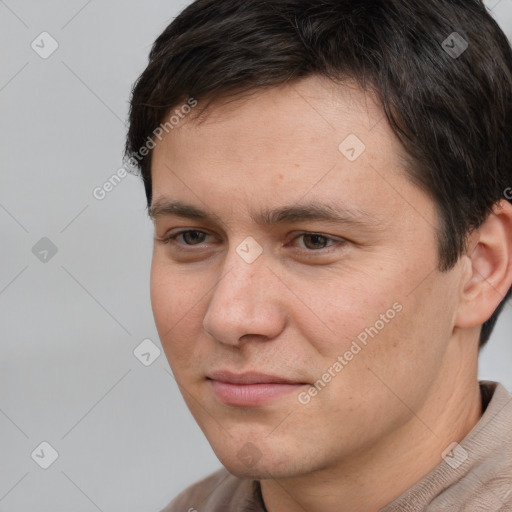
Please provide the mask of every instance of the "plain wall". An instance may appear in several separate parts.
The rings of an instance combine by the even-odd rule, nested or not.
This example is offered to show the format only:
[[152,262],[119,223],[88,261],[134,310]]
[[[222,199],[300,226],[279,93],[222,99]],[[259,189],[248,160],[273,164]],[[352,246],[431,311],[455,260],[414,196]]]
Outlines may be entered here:
[[[0,45],[3,51],[0,72],[1,187],[0,192],[1,259],[0,272],[0,510],[6,512],[91,512],[96,511],[125,512],[158,511],[185,486],[221,466],[185,406],[163,353],[147,368],[133,354],[134,349],[148,337],[160,347],[149,302],[149,276],[153,229],[147,218],[142,184],[136,176],[128,175],[100,201],[92,193],[120,168],[131,85],[145,67],[151,43],[187,2],[156,0],[149,2],[123,1],[8,1],[0,3]],[[480,378],[501,381],[512,391],[512,308],[509,303],[481,360]],[[510,37],[512,33],[512,0],[487,2]],[[30,454],[45,440],[60,454],[48,469],[42,469]],[[58,42],[58,49],[45,60],[30,47],[34,39],[40,51],[50,51],[52,40],[37,38],[45,30]]]

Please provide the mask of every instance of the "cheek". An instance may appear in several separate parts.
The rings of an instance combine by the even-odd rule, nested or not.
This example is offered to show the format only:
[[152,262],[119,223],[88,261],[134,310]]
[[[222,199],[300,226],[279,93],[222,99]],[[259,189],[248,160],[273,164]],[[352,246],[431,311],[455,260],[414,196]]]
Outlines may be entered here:
[[[329,381],[327,392],[322,391],[324,399],[335,407],[346,407],[339,403],[339,396],[350,396],[365,397],[359,405],[364,408],[365,399],[369,405],[368,411],[375,409],[376,404],[392,402],[396,399],[382,383],[379,378],[390,385],[391,389],[409,389],[412,393],[411,375],[415,375],[418,384],[431,381],[438,368],[447,331],[447,320],[450,315],[449,307],[442,291],[437,290],[438,302],[426,284],[415,289],[411,283],[420,282],[426,273],[396,267],[386,274],[376,267],[372,272],[359,272],[355,269],[324,280],[323,286],[308,286],[307,290],[297,281],[296,295],[303,297],[308,308],[297,305],[293,316],[303,337],[308,341],[315,364],[314,378]],[[433,302],[441,306],[433,310]],[[419,389],[417,394],[422,394],[425,390]]]
[[175,265],[170,264],[166,259],[161,248],[155,248],[151,267],[150,284],[150,292],[152,308],[157,326],[167,327],[167,329],[177,323],[179,319],[185,317],[193,310],[195,305],[200,301],[202,287],[198,285],[200,284],[200,279],[197,272],[189,272],[185,274]]
[[170,273],[165,271],[164,265],[159,264],[154,256],[152,263],[150,281],[150,293],[152,310],[159,333],[161,338],[166,329],[169,329],[172,324],[173,315],[176,311],[176,296],[174,283]]
[[[407,414],[407,410],[402,410],[397,395],[414,410],[420,409],[442,366],[444,353],[450,338],[454,298],[449,286],[437,279],[424,283],[413,292],[388,289],[385,295],[384,308],[381,300],[376,298],[364,315],[364,319],[346,325],[347,335],[340,336],[340,342],[334,347],[332,355],[351,347],[354,339],[361,350],[355,349],[358,353],[348,362],[329,392],[330,401],[337,405],[337,395],[346,394],[362,398],[362,412],[367,407],[368,414],[377,407],[395,411],[400,415]],[[345,305],[355,313],[364,301],[360,300],[351,305]],[[397,300],[393,309],[393,294]],[[362,333],[365,343],[360,343]]]
[[200,292],[201,288],[195,284],[193,276],[185,277],[170,267],[154,259],[151,267],[150,290],[152,310],[161,343],[172,368],[185,368],[189,366],[188,362],[195,346],[194,341],[198,336],[197,330],[201,328],[202,322],[201,309],[203,305]]
[[377,333],[391,330],[401,313],[402,307],[400,298],[399,283],[393,279],[379,279],[373,274],[353,270],[329,276],[321,282],[312,283],[298,280],[294,283],[295,293],[302,301],[295,301],[293,318],[300,326],[299,328],[319,353],[330,357],[340,355],[351,348],[352,342],[357,341],[361,344],[368,340]]

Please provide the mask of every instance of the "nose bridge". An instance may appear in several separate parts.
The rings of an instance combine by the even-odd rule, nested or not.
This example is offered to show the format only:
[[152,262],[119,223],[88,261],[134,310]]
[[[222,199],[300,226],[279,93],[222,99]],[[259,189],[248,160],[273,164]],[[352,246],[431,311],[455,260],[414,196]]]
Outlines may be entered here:
[[219,281],[215,287],[209,305],[211,309],[219,307],[229,307],[230,311],[234,312],[238,311],[248,318],[252,317],[260,297],[260,289],[264,281],[264,276],[266,268],[264,259],[261,255],[257,258],[253,260],[248,260],[239,254],[243,245],[241,244],[232,250],[226,259],[225,264],[226,273],[224,278]]
[[267,266],[265,257],[261,253],[254,258],[254,246],[250,240],[231,249],[226,257],[224,268],[224,274],[215,285],[207,307],[203,321],[203,327],[208,333],[221,342],[235,344],[243,335],[262,335],[268,337],[276,336],[282,326],[282,322],[276,302],[273,298],[273,288],[270,282],[272,273]]

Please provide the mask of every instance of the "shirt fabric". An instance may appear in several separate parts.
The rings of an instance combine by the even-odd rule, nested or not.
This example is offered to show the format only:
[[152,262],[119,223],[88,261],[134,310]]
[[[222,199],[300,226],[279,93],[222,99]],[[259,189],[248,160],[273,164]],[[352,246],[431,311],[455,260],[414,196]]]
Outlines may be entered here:
[[[480,381],[483,415],[466,437],[430,472],[403,494],[378,512],[512,512],[512,395],[499,383],[488,381]],[[267,512],[263,502],[259,481],[238,478],[222,468],[182,491],[162,512]]]

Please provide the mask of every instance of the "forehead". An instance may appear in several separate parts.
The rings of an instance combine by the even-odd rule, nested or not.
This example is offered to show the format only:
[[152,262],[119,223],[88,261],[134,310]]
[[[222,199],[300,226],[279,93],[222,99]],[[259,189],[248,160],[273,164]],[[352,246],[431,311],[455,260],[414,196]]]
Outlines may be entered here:
[[197,120],[193,112],[156,144],[152,160],[153,204],[164,197],[192,201],[199,205],[215,203],[226,211],[235,208],[250,211],[249,205],[255,202],[277,205],[282,200],[288,203],[306,197],[315,201],[322,199],[334,202],[338,199],[349,209],[370,211],[362,205],[387,195],[387,206],[392,207],[403,200],[396,188],[402,188],[405,168],[405,151],[388,124],[382,109],[372,93],[362,90],[350,82],[340,85],[318,77],[310,77],[300,81],[264,90],[240,99],[217,102],[210,106],[204,118]]
[[[328,132],[330,136],[326,143],[336,142],[338,138],[351,133],[371,142],[367,132],[373,132],[375,127],[382,124],[372,138],[383,136],[396,139],[385,121],[385,114],[373,91],[364,91],[353,81],[347,81],[342,84],[336,84],[327,78],[314,75],[298,81],[264,89],[256,90],[239,97],[221,97],[203,110],[204,105],[207,99],[200,101],[197,107],[181,118],[168,137],[180,144],[186,139],[196,135],[207,136],[208,140],[215,141],[215,135],[222,139],[233,135],[237,146],[243,145],[242,136],[249,136],[255,143],[271,140],[276,144],[307,139],[315,141],[315,135],[324,138]],[[402,146],[395,139],[397,150],[402,152]],[[279,139],[272,138],[279,133]],[[315,151],[315,146],[308,147]]]

